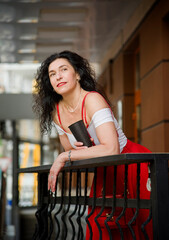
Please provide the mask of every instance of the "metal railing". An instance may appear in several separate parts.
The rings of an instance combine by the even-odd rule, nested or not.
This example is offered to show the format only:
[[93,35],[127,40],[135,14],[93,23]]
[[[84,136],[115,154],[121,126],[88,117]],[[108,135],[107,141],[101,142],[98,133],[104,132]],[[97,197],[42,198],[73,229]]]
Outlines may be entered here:
[[[56,190],[54,194],[47,190],[48,179],[48,175],[51,165],[21,169],[18,169],[18,173],[27,173],[38,172],[38,208],[36,213],[37,223],[36,230],[32,239],[85,239],[87,226],[88,230],[88,239],[92,239],[96,233],[90,220],[94,215],[94,221],[99,235],[98,239],[113,239],[114,229],[118,232],[119,239],[125,239],[125,231],[129,231],[130,239],[137,239],[137,235],[135,226],[140,213],[144,208],[148,212],[146,220],[140,224],[142,235],[141,239],[152,239],[147,232],[147,228],[148,224],[152,223],[153,229],[153,239],[164,240],[169,238],[169,191],[168,166],[169,154],[165,153],[147,153],[143,154],[124,154],[101,157],[77,161],[72,162],[72,165],[66,164],[59,175],[59,179],[56,184]],[[150,199],[142,199],[140,196],[140,171],[142,163],[149,163],[151,174],[151,194]],[[136,164],[136,197],[131,199],[128,195],[128,169],[132,164]],[[119,196],[117,185],[118,166],[124,166],[124,183],[123,194]],[[101,166],[103,170],[103,181],[102,196],[97,196],[97,185],[98,173]],[[107,171],[109,166],[113,166],[114,170],[112,177],[112,182],[106,182]],[[88,180],[91,173],[93,174],[93,194],[90,194]],[[107,196],[106,187],[109,184],[112,188],[112,195]],[[107,234],[108,238],[104,238],[106,230]],[[72,184],[72,175],[74,179],[74,184]],[[108,209],[108,215],[106,212]],[[124,218],[126,222],[124,223]]]

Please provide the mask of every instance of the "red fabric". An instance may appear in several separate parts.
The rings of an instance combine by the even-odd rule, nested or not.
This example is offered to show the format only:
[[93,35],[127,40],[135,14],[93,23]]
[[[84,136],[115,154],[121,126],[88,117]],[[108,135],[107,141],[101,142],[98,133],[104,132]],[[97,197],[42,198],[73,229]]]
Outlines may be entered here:
[[81,112],[82,116],[82,121],[83,119],[86,124],[87,129],[89,125],[88,125],[86,117],[86,110],[84,106],[86,97],[88,97],[86,96],[92,92],[94,92],[96,91],[92,91],[90,92],[88,92],[84,97],[82,103],[82,108]]
[[[128,168],[128,198],[136,198],[137,174],[137,164],[130,164]],[[150,199],[150,192],[147,190],[146,185],[148,177],[148,163],[141,163],[140,174],[140,199]],[[149,210],[145,209],[140,209],[138,214],[136,222],[131,226],[134,230],[137,240],[145,239],[141,230],[141,224],[146,221],[149,214]],[[122,165],[117,167],[117,178],[116,183],[117,181],[116,192],[116,197],[121,198],[124,191],[124,165]],[[133,239],[130,231],[126,224],[133,216],[133,209],[126,209],[126,219],[123,218],[119,221],[123,229],[124,239],[128,240]],[[131,142],[129,139],[122,153],[146,153],[150,152],[148,149],[138,144]],[[106,182],[106,196],[112,196],[113,190],[112,188],[113,184],[114,166],[110,167],[107,167]],[[99,232],[96,224],[94,219],[100,211],[100,207],[97,207],[94,212],[89,219],[89,221],[92,227],[93,235],[92,240],[99,240]],[[104,224],[104,220],[106,219],[106,213],[111,213],[111,208],[106,208],[101,216],[98,220],[102,228],[102,239],[104,240],[110,239],[106,228]],[[103,177],[103,168],[99,167],[97,173],[96,196],[98,197],[102,195]],[[108,223],[112,232],[113,239],[120,240],[120,235],[119,230],[117,226],[114,221]],[[145,228],[150,240],[153,239],[152,226],[152,221],[151,221]],[[87,225],[86,239],[90,239],[90,233]],[[116,208],[117,217],[123,208]],[[91,198],[93,195],[93,184],[92,186],[90,196]],[[91,207],[89,207],[89,214],[91,210]]]
[[64,128],[63,127],[61,120],[59,108],[59,104],[57,102],[57,112],[60,125],[61,128],[66,132]]
[[[89,125],[88,125],[86,117],[86,110],[84,106],[86,97],[88,97],[86,96],[92,92],[94,92],[96,91],[92,91],[90,92],[89,92],[85,95],[83,99],[82,104],[81,113],[82,119],[82,121],[83,119],[86,124],[87,129]],[[61,128],[66,132],[64,128],[63,127],[61,120],[59,108],[59,103],[56,104],[57,110],[58,118]]]

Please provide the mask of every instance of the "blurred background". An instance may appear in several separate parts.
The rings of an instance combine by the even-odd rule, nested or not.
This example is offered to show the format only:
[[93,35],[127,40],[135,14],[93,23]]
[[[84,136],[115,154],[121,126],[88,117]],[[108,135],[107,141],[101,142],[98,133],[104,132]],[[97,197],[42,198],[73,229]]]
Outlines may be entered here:
[[36,72],[43,60],[51,54],[65,50],[74,51],[88,59],[96,73],[97,80],[103,87],[114,107],[115,115],[127,137],[131,140],[142,144],[154,152],[169,152],[169,113],[168,109],[169,101],[169,1],[164,0],[61,0],[0,0],[0,239],[31,239],[35,224],[34,214],[37,206],[37,174],[17,174],[17,169],[42,165],[51,164],[62,150],[55,128],[50,135],[41,136],[38,121],[32,111],[32,95],[34,91],[34,87]]

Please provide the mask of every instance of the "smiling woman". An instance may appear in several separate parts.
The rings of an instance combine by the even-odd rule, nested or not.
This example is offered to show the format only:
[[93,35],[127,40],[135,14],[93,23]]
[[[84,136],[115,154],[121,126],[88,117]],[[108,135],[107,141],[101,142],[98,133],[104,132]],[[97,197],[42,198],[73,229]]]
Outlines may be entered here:
[[[87,60],[79,56],[78,54],[67,51],[62,51],[64,52],[53,54],[43,62],[37,73],[36,79],[36,83],[35,88],[37,93],[34,97],[34,103],[33,108],[39,117],[41,122],[41,129],[42,133],[50,131],[52,126],[53,118],[51,114],[56,108],[56,103],[62,103],[63,97],[59,92],[55,91],[55,88],[57,88],[57,84],[61,85],[61,80],[57,81],[58,77],[62,78],[62,83],[66,80],[66,76],[62,77],[62,72],[67,72],[67,70],[62,66],[63,62],[69,68],[68,73],[71,67],[72,74],[75,74],[74,79],[78,85],[75,87],[80,88],[87,91],[96,91],[100,92],[95,80],[95,74],[92,69],[91,69]],[[55,67],[62,67],[63,68],[56,69]],[[58,87],[56,90],[60,91]],[[60,63],[61,65],[57,65]],[[72,100],[75,98],[71,99]]]
[[50,64],[49,67],[49,74],[50,82],[53,88],[57,93],[62,95],[66,93],[66,94],[72,90],[75,90],[77,86],[78,87],[80,90],[80,85],[78,83],[78,82],[80,78],[78,73],[76,72],[75,71],[71,64],[65,59],[59,58],[61,59],[57,59]]
[[[113,112],[107,99],[100,91],[98,85],[95,80],[94,75],[87,60],[75,53],[66,51],[52,55],[43,62],[38,72],[36,80],[36,90],[35,100],[33,108],[39,115],[42,134],[46,131],[50,131],[52,124],[56,127],[59,135],[60,141],[65,151],[58,155],[51,168],[48,180],[48,190],[55,191],[56,180],[60,171],[64,167],[65,163],[78,160],[122,153],[143,152],[151,152],[143,146],[131,142],[128,140],[114,117]],[[69,126],[79,120],[83,121],[88,133],[94,144],[90,147],[83,146],[83,142],[78,142],[70,131]],[[141,165],[140,198],[150,199],[150,189],[147,189],[148,173],[148,168],[147,163]],[[128,180],[128,189],[131,198],[136,198],[136,183],[137,181],[136,166],[129,167]],[[124,179],[124,166],[118,166],[117,187],[118,194],[122,195]],[[114,167],[108,167],[107,182],[106,192],[107,196],[112,194],[112,190]],[[96,193],[97,197],[101,196],[103,181],[103,173],[102,168],[98,168],[98,175]],[[90,219],[93,233],[93,239],[99,239],[99,234],[98,229],[93,218],[97,215],[97,209]],[[140,212],[140,219],[144,221],[148,218],[148,210]],[[112,233],[116,240],[119,239],[116,228],[113,228]],[[108,239],[107,230],[102,228],[103,239]],[[131,239],[128,230],[125,225],[126,230],[125,235],[126,239]],[[151,239],[152,227],[150,222],[149,229],[149,239]],[[138,221],[135,227],[136,232],[140,222]],[[86,239],[89,239],[89,233],[87,228]],[[137,235],[140,236],[141,232],[137,232]],[[90,196],[94,193],[92,189]]]

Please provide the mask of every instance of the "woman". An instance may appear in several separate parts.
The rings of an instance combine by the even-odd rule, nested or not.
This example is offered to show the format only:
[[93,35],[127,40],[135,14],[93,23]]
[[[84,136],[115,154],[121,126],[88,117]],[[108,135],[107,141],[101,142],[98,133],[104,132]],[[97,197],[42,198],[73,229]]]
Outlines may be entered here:
[[[106,98],[101,95],[95,80],[94,74],[88,62],[83,58],[77,54],[69,51],[64,51],[52,55],[43,62],[37,75],[36,82],[36,87],[37,93],[35,96],[34,110],[39,114],[42,134],[46,131],[50,131],[53,123],[57,129],[61,143],[65,151],[60,154],[54,162],[50,170],[48,181],[48,188],[54,192],[57,177],[60,171],[64,166],[67,161],[74,161],[88,158],[132,152],[151,152],[140,145],[130,142],[123,133],[114,117],[111,109]],[[82,142],[76,142],[76,140],[67,127],[82,118],[88,131],[94,143],[92,147],[88,148],[84,146]],[[131,198],[136,197],[136,165],[131,164],[128,170],[128,189]],[[148,176],[148,169],[146,164],[141,164],[141,181],[140,198],[150,198],[150,193],[146,187]],[[117,173],[117,194],[123,193],[124,183],[124,166],[119,166]],[[97,181],[97,187],[96,191],[97,197],[101,196],[103,168],[99,168],[98,172],[99,177]],[[93,239],[98,239],[99,233],[93,219],[99,210],[97,208],[90,220],[93,232]],[[113,167],[108,167],[107,182],[112,181]],[[144,221],[149,217],[145,209],[142,214],[140,209],[140,218]],[[115,239],[120,239],[119,233],[114,223],[113,230]],[[141,239],[141,234],[136,222],[135,232],[137,239]],[[124,235],[130,240],[131,234],[125,225],[124,231]],[[108,239],[107,230],[103,227],[103,239]],[[106,194],[111,195],[112,191],[109,186],[106,187]],[[89,233],[87,228],[87,240],[89,237]],[[149,234],[151,239],[151,230]],[[92,197],[92,190],[90,195]]]

